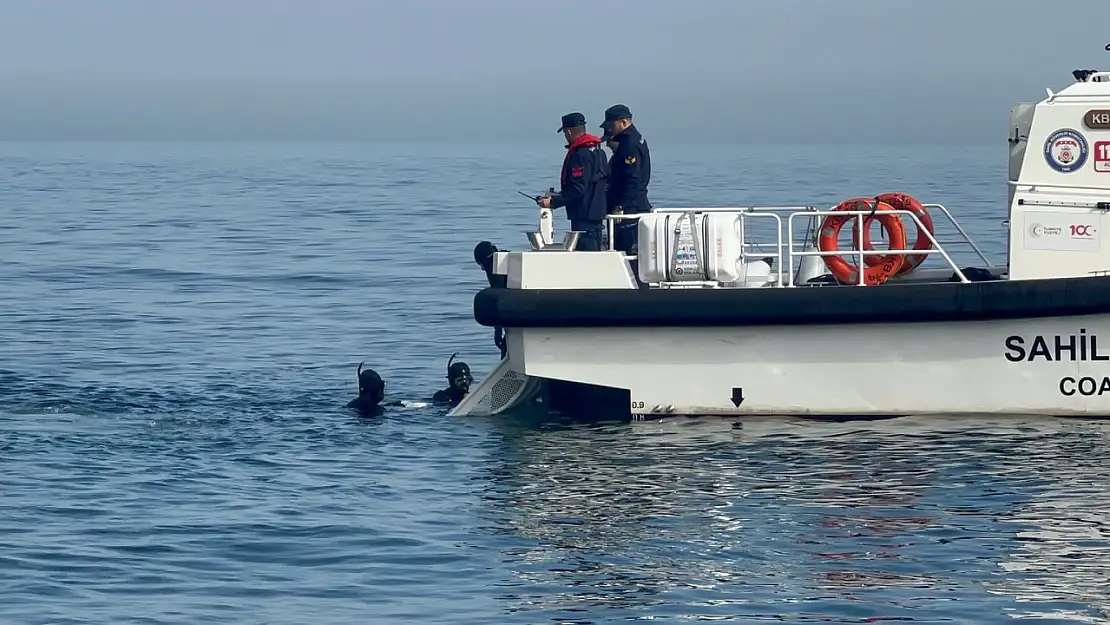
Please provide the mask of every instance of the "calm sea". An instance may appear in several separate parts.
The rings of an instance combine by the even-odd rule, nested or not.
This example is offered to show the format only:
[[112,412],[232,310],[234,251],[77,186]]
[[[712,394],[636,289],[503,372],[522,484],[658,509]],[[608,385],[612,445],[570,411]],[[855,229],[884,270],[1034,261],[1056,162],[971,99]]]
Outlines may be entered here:
[[[423,400],[444,382],[446,359],[457,350],[480,377],[496,363],[490,332],[472,322],[471,296],[485,282],[471,255],[479,239],[520,249],[537,213],[515,190],[540,191],[555,183],[562,145],[468,147],[317,144],[0,144],[0,622],[7,624],[496,624],[726,621],[755,622],[1092,623],[1110,620],[1110,430],[1104,424],[1074,420],[900,420],[841,424],[757,421],[737,430],[716,419],[593,425],[505,418],[447,419],[441,409],[399,409],[372,421],[346,413],[360,359],[383,373],[392,398]],[[652,196],[657,205],[824,204],[895,189],[947,205],[993,259],[1004,262],[1006,143],[985,147],[685,147],[654,144]]]

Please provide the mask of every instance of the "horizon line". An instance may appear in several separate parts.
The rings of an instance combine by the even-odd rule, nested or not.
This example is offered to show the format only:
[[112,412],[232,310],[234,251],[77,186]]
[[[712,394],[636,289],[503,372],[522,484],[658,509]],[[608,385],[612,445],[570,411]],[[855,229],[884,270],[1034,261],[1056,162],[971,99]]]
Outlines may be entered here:
[[[354,139],[224,138],[207,138],[199,139],[177,138],[0,138],[0,144],[62,143],[259,143],[314,144],[373,145],[394,146],[398,145],[483,146],[511,145],[522,146],[548,146],[559,141],[502,139],[491,141],[414,139],[398,140]],[[774,142],[730,140],[722,141],[690,140],[671,141],[656,139],[652,143],[667,145],[691,146],[764,147],[873,147],[879,145],[901,147],[922,146],[945,147],[981,147],[994,146],[998,143],[994,141],[958,142],[934,141],[918,141],[912,140],[895,143],[880,140],[858,142],[828,141],[778,141]]]

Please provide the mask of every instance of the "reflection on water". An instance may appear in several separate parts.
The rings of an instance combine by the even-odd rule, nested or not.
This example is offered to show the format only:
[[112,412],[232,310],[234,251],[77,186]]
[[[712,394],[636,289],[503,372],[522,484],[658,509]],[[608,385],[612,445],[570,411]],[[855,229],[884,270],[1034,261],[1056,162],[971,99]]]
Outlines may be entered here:
[[631,619],[838,622],[909,620],[916,622],[1006,622],[1023,617],[1059,622],[1092,622],[1104,614],[1110,570],[1105,532],[1106,426],[1088,422],[1056,420],[955,420],[913,419],[841,424],[770,421],[745,423],[741,430],[717,419],[681,419],[652,423],[564,426],[492,421],[488,425],[501,442],[501,462],[487,477],[491,485],[484,495],[484,517],[511,546],[503,554],[517,581],[502,589],[506,608],[531,622],[598,623]]
[[[1044,488],[1027,505],[1019,507],[1008,522],[1017,525],[1009,555],[1000,565],[1005,574],[1000,580],[986,584],[992,591],[1017,597],[1023,602],[1017,613],[1028,618],[1053,618],[1074,622],[1105,623],[1110,621],[1110,450],[1110,425],[1096,424],[1077,429],[1081,436],[1057,436],[1046,442],[1042,452],[1045,461],[1036,468],[1048,480]],[[1082,602],[1092,607],[1091,611],[1077,611],[1071,602]],[[1068,597],[1070,601],[1061,602],[1060,597]]]

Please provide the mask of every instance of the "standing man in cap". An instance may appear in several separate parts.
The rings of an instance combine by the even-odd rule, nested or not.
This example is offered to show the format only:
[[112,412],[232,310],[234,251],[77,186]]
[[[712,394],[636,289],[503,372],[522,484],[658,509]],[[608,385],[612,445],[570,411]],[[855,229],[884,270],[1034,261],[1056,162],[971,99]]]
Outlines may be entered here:
[[[651,172],[649,148],[646,141],[632,122],[632,115],[628,107],[621,103],[607,108],[602,126],[606,138],[616,142],[611,168],[607,198],[608,213],[617,214],[635,214],[651,212],[647,192]],[[632,255],[636,253],[637,231],[637,220],[618,220],[614,232],[614,247]]]
[[562,116],[560,131],[567,140],[567,153],[563,163],[560,178],[561,188],[558,194],[541,196],[536,200],[538,205],[544,208],[554,208],[565,207],[572,230],[582,232],[576,249],[584,251],[600,251],[605,216],[607,212],[606,188],[605,181],[608,176],[608,166],[605,155],[599,146],[601,139],[586,132],[586,119],[581,113],[575,112]]

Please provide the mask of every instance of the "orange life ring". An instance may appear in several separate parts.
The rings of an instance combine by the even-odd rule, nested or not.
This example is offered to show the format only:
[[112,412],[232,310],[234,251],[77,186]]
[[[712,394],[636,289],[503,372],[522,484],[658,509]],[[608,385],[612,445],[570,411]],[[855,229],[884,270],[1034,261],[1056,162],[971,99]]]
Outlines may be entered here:
[[[877,214],[893,210],[891,205],[873,198],[854,198],[843,202],[834,208],[833,211],[860,211],[871,210],[876,214],[864,216],[863,228],[866,234],[872,219],[877,219],[887,234],[890,242],[888,249],[905,249],[907,241],[904,225],[896,214]],[[823,252],[838,251],[838,236],[843,226],[850,222],[854,224],[858,216],[852,215],[827,215],[823,221],[818,240],[818,249]],[[890,255],[882,257],[885,262],[864,269],[864,284],[869,285],[877,285],[885,282],[899,271],[904,262],[902,255]],[[822,256],[826,265],[841,284],[859,284],[859,266],[848,262],[843,256]]]
[[[906,210],[912,212],[918,219],[931,236],[935,234],[934,225],[930,215],[923,205],[917,199],[910,195],[901,193],[885,193],[875,197],[878,201],[887,203],[895,210]],[[928,258],[928,254],[917,254],[915,255],[901,255],[904,259],[902,266],[896,275],[908,273],[919,266]],[[917,226],[917,237],[912,249],[920,251],[927,251],[933,248],[932,240],[923,231],[921,227]],[[864,256],[865,263],[870,267],[884,263],[888,257],[884,256]],[[870,231],[865,227],[863,238],[863,250],[868,251],[875,251],[870,239]],[[853,249],[857,249],[859,245],[859,235],[857,230],[853,228]]]

